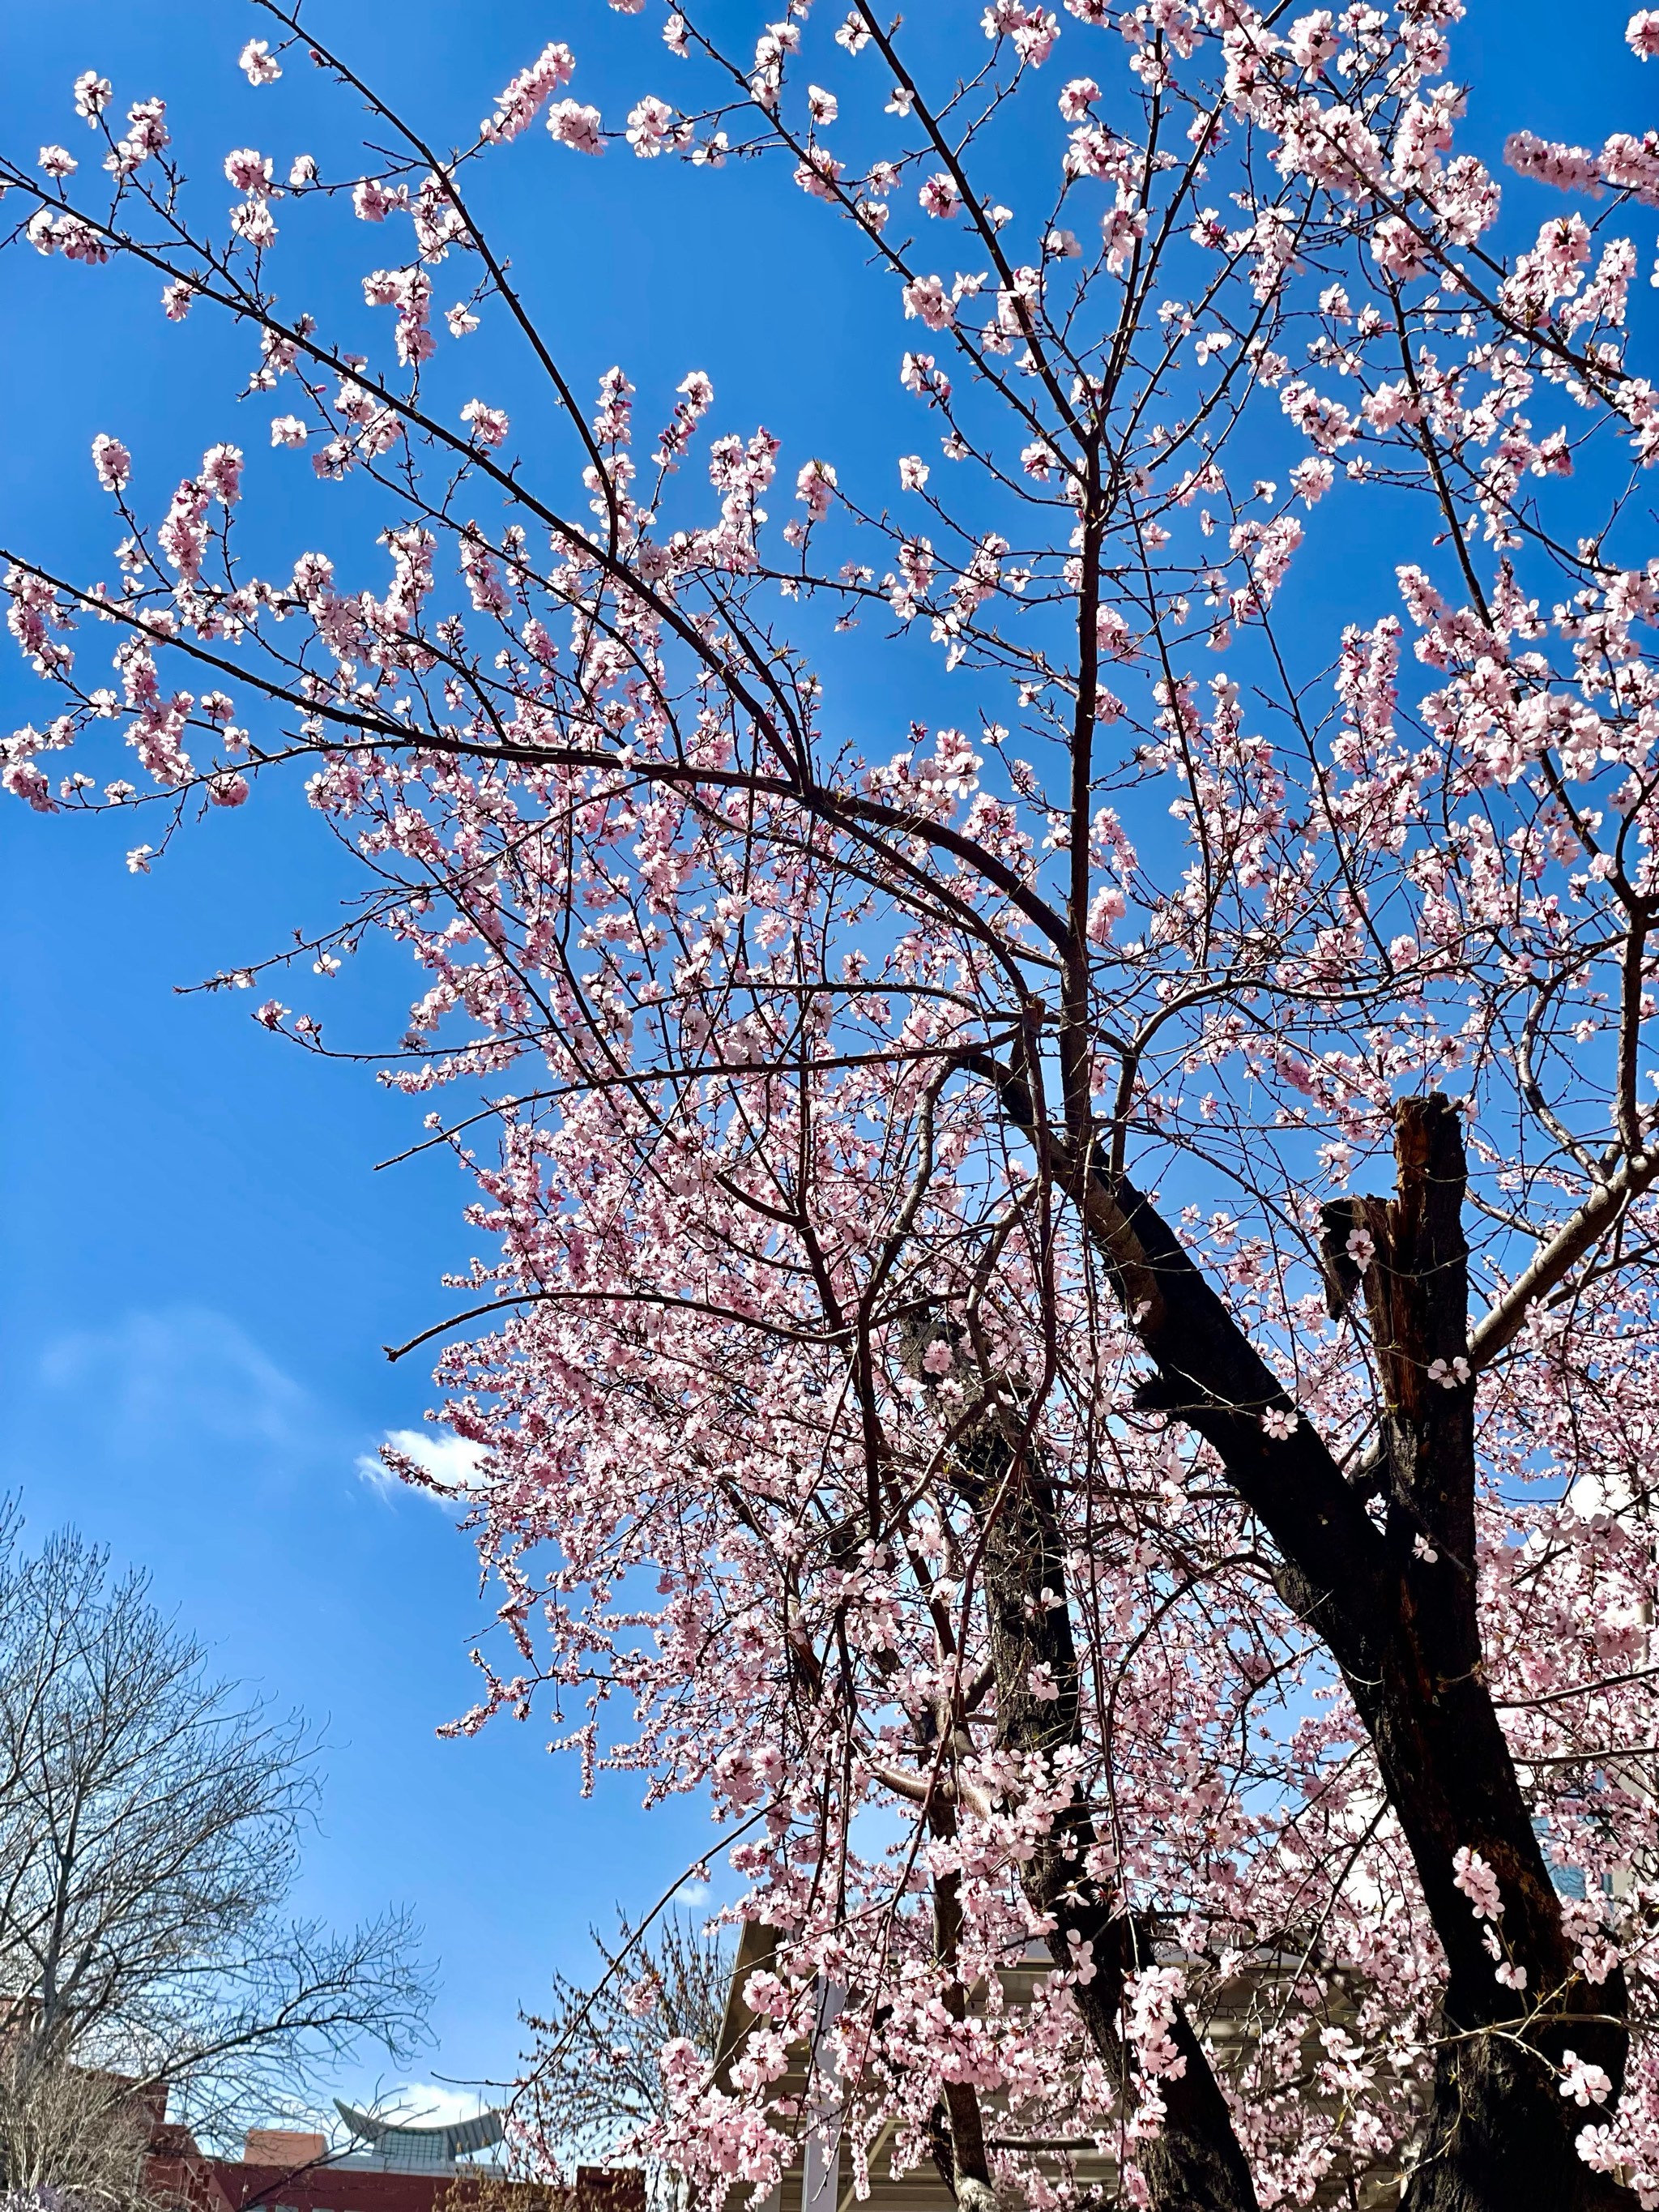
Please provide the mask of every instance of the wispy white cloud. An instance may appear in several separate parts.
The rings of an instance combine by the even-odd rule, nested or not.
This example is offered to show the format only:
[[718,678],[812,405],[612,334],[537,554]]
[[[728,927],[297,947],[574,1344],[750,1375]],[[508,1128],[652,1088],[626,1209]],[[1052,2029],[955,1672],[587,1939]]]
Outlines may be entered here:
[[126,1459],[146,1458],[191,1437],[282,1452],[314,1449],[325,1420],[322,1410],[309,1393],[276,1364],[233,1319],[211,1309],[182,1306],[131,1313],[106,1328],[75,1332],[48,1345],[41,1359],[42,1381],[55,1392],[75,1393],[84,1410],[97,1415],[115,1455]]
[[[442,1506],[470,1498],[475,1489],[484,1454],[481,1448],[447,1431],[396,1429],[388,1431],[384,1442],[398,1453],[416,1463],[440,1488],[422,1492]],[[359,1477],[384,1498],[406,1492],[407,1487],[377,1454],[359,1455],[356,1463]]]
[[[137,1465],[180,1454],[224,1457],[243,1469],[257,1466],[287,1478],[304,1469],[314,1474],[354,1464],[353,1437],[337,1413],[283,1369],[232,1317],[210,1308],[182,1305],[131,1312],[106,1327],[77,1331],[49,1343],[41,1358],[41,1379],[69,1418],[90,1423],[112,1459]],[[483,1452],[446,1429],[389,1430],[383,1441],[422,1468],[441,1488],[423,1493],[448,1511],[465,1504],[477,1484]],[[375,1452],[355,1454],[356,1475],[387,1502],[409,1491]]]

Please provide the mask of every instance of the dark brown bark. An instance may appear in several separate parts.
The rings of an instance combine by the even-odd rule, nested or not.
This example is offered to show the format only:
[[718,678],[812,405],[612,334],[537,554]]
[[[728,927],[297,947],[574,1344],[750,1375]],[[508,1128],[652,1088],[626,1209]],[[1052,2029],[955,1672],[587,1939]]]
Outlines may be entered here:
[[[1305,1420],[1282,1443],[1269,1439],[1260,1416],[1288,1402],[1273,1377],[1156,1212],[1124,1182],[1111,1190],[1158,1288],[1155,1326],[1141,1332],[1159,1372],[1149,1397],[1209,1438],[1235,1486],[1266,1523],[1285,1559],[1284,1594],[1331,1649],[1375,1747],[1384,1787],[1411,1850],[1449,1971],[1427,2142],[1404,2201],[1413,2212],[1512,2212],[1633,2203],[1630,2196],[1586,2169],[1572,2144],[1585,2114],[1561,2100],[1553,2065],[1569,2045],[1621,2083],[1627,2042],[1621,1980],[1590,1986],[1580,1973],[1492,1698],[1483,1678],[1474,1565],[1475,1482],[1474,1388],[1451,1365],[1468,1352],[1467,1249],[1461,1224],[1466,1169],[1459,1118],[1449,1101],[1437,1097],[1404,1101],[1396,1117],[1397,1193],[1390,1201],[1365,1200],[1364,1217],[1377,1248],[1364,1283],[1383,1403],[1378,1477],[1387,1504],[1380,1530]],[[1521,1993],[1500,1984],[1469,1899],[1455,1887],[1455,1853],[1476,1850],[1497,1874],[1505,1906],[1500,1930],[1509,1960],[1528,1976]],[[1449,1387],[1430,1370],[1443,1361]]]
[[[959,1453],[956,1480],[975,1513],[981,1539],[978,1567],[988,1610],[1000,1741],[1017,1750],[1050,1756],[1082,1741],[1078,1661],[1067,1598],[1064,1548],[1049,1485],[1034,1455],[1022,1449],[1016,1416],[1002,1413],[984,1422]],[[1098,1838],[1087,1807],[1076,1802],[1061,1815],[1020,1872],[1029,1901],[1054,1924],[1047,1943],[1059,1967],[1075,1965],[1073,1937],[1091,1945],[1095,1976],[1072,1990],[1088,2032],[1126,2099],[1133,2094],[1133,2069],[1119,2027],[1127,1976],[1152,1960],[1150,1933],[1090,1874],[1087,1856]],[[1178,2010],[1170,2035],[1187,2063],[1182,2075],[1160,2082],[1167,2118],[1160,2135],[1143,2148],[1140,2160],[1153,2212],[1256,2212],[1253,2180],[1209,2057],[1183,2010]],[[1031,1686],[1034,1674],[1051,1682],[1058,1694],[1040,1698]]]
[[[1382,1402],[1382,1467],[1388,1547],[1398,1577],[1398,1598],[1376,1671],[1352,1684],[1419,1871],[1449,1967],[1428,2142],[1406,2200],[1414,2212],[1464,2212],[1464,2207],[1585,2206],[1631,2202],[1583,2166],[1571,2143],[1584,2113],[1562,2102],[1552,2066],[1570,2046],[1622,2082],[1626,2048],[1622,1978],[1591,1986],[1573,1966],[1573,1950],[1485,1680],[1476,1595],[1474,1385],[1452,1364],[1466,1356],[1468,1334],[1464,1152],[1458,1113],[1443,1097],[1404,1101],[1396,1118],[1397,1193],[1392,1200],[1366,1200],[1364,1214],[1377,1249],[1364,1285]],[[1500,1984],[1468,1900],[1451,1885],[1451,1858],[1462,1844],[1478,1849],[1498,1875],[1505,1905],[1500,1938],[1528,1979],[1521,1993]]]
[[[945,2131],[934,2149],[935,2161],[957,2203],[970,2207],[993,2196],[979,2092],[969,2083],[946,2083],[943,2094]],[[969,1996],[958,1974],[963,1923],[959,1873],[951,1870],[934,1877],[933,1902],[936,1958],[951,1970],[952,1977],[943,1993],[945,2008],[957,2021],[966,2019]],[[940,1795],[928,1807],[932,1832],[946,1837],[956,1834],[955,1804]]]
[[[1350,1484],[1306,1419],[1279,1437],[1262,1425],[1268,1409],[1296,1410],[1275,1376],[1154,1206],[1128,1181],[1046,1127],[1020,1073],[975,1055],[1008,1112],[1073,1200],[1155,1370],[1139,1401],[1186,1423],[1212,1444],[1239,1498],[1256,1514],[1281,1555],[1281,1593],[1332,1653],[1375,1748],[1384,1790],[1410,1849],[1449,1972],[1425,2142],[1403,2202],[1412,2212],[1587,2212],[1635,2207],[1633,2195],[1585,2167],[1573,2143],[1588,2115],[1560,2099],[1554,2066],[1569,2046],[1622,2084],[1628,2040],[1622,1977],[1591,1986],[1579,1972],[1501,1726],[1483,1676],[1474,1563],[1475,1478],[1474,1389],[1450,1364],[1468,1353],[1464,1148],[1456,1107],[1439,1095],[1403,1101],[1396,1109],[1396,1194],[1362,1204],[1378,1251],[1364,1282],[1382,1395],[1381,1454],[1372,1474],[1387,1502],[1381,1528],[1364,1510],[1374,1483]],[[1519,1994],[1498,1983],[1469,1899],[1455,1887],[1455,1853],[1477,1850],[1499,1879],[1507,1960],[1527,1972]],[[1328,1249],[1338,1224],[1328,1212],[1325,1263],[1331,1303],[1346,1307],[1358,1286]],[[1446,1362],[1452,1388],[1430,1376],[1435,1360]]]

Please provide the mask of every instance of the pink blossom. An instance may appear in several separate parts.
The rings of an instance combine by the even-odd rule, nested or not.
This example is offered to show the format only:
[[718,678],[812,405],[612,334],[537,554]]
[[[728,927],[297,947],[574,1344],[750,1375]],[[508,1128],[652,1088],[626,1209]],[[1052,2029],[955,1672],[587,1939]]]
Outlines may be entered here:
[[436,344],[429,328],[431,280],[424,267],[375,270],[362,280],[365,301],[371,306],[392,305],[396,309],[395,343],[398,361],[407,366],[431,358]]
[[76,112],[88,121],[88,125],[94,125],[111,100],[112,88],[109,80],[100,76],[94,70],[87,70],[75,80],[73,89]]
[[53,797],[49,779],[33,763],[27,759],[16,759],[9,762],[0,772],[0,787],[21,799],[37,813],[49,814],[59,811],[59,802]]
[[1336,54],[1340,43],[1334,28],[1334,17],[1328,9],[1321,9],[1297,18],[1291,25],[1285,42],[1291,58],[1303,69],[1316,68]]
[[755,1771],[754,1759],[747,1750],[734,1747],[722,1753],[716,1763],[711,1782],[717,1794],[731,1805],[740,1809],[753,1804],[763,1794]]
[[1127,2012],[1126,2032],[1146,2075],[1152,2081],[1182,2078],[1188,2064],[1170,2033],[1184,1988],[1184,1978],[1178,1966],[1146,1966],[1126,1979],[1125,1988]]
[[[1603,2124],[1580,2128],[1575,2140],[1575,2149],[1578,2157],[1593,2171],[1617,2176],[1625,2162],[1626,2150],[1613,2126]],[[1644,2193],[1650,2197],[1655,2194],[1650,2185]],[[1644,2205],[1642,2212],[1649,2212]]]
[[934,574],[933,550],[930,539],[921,536],[906,538],[900,543],[896,559],[908,590],[916,599],[924,599],[931,586]]
[[1121,204],[1103,216],[1103,238],[1108,267],[1116,272],[1126,269],[1148,225],[1146,210]]
[[1518,173],[1564,190],[1598,193],[1601,188],[1600,169],[1595,155],[1588,149],[1541,139],[1528,130],[1512,133],[1504,143],[1504,157],[1508,165]]
[[291,587],[296,598],[303,602],[319,599],[331,584],[334,572],[332,563],[322,554],[308,553],[301,556],[293,572]]
[[252,195],[264,196],[270,191],[272,180],[272,161],[252,149],[234,149],[225,156],[223,167],[226,179],[234,188]]
[[1422,419],[1422,407],[1406,377],[1383,380],[1362,404],[1361,414],[1366,422],[1378,430],[1388,430],[1402,422],[1417,422]]
[[794,180],[799,188],[821,199],[834,200],[837,196],[836,188],[844,171],[844,166],[821,146],[809,149],[794,172]]
[[163,152],[170,139],[165,123],[165,102],[155,98],[134,103],[128,110],[128,131],[117,143],[105,166],[112,174],[123,179],[134,174],[145,161]]
[[1353,419],[1343,404],[1322,397],[1306,380],[1295,380],[1284,387],[1279,401],[1285,413],[1322,453],[1328,453],[1351,441],[1357,433]]
[[1501,204],[1500,189],[1483,164],[1472,155],[1457,155],[1448,164],[1439,181],[1437,197],[1438,215],[1447,234],[1456,244],[1472,245],[1497,222]]
[[1010,36],[1022,63],[1038,68],[1047,58],[1060,34],[1057,19],[1040,8],[1022,4],[1022,0],[993,0],[981,16],[981,24],[988,39]]
[[1638,58],[1644,60],[1659,57],[1659,10],[1644,9],[1638,11],[1629,19],[1626,32],[1626,41]]
[[254,38],[247,41],[239,57],[239,66],[246,75],[250,84],[257,88],[276,82],[283,74],[281,67],[270,52],[268,41]]
[[460,420],[471,427],[474,439],[488,447],[500,447],[508,434],[509,420],[506,413],[476,398],[465,404],[460,410]]
[[572,99],[553,103],[548,111],[547,129],[556,142],[592,156],[605,153],[600,113],[596,107],[581,105]]
[[652,158],[658,155],[674,141],[673,111],[668,104],[652,95],[646,95],[630,110],[627,120],[627,139],[639,158]]
[[1135,148],[1131,141],[1119,137],[1103,126],[1089,123],[1079,126],[1071,134],[1064,162],[1064,173],[1067,178],[1092,177],[1125,189],[1131,187],[1140,171]]
[[1130,626],[1120,611],[1108,604],[1098,607],[1096,617],[1096,632],[1097,649],[1104,657],[1119,661],[1129,661],[1138,657],[1140,647]]
[[229,444],[218,444],[209,449],[204,457],[201,468],[201,482],[222,506],[228,507],[235,503],[240,494],[240,478],[244,459],[241,450]]
[[1632,193],[1643,205],[1659,206],[1659,131],[1650,130],[1639,139],[1628,133],[1614,133],[1605,142],[1597,161],[1600,174],[1610,188]]
[[352,205],[358,220],[377,223],[381,222],[398,204],[397,194],[385,187],[375,178],[364,178],[355,184],[352,193]]
[[574,58],[568,46],[561,43],[549,43],[533,63],[518,73],[498,95],[495,113],[480,125],[479,136],[487,141],[507,142],[516,137],[531,125],[546,101],[568,82],[574,70]]
[[62,145],[52,144],[40,147],[37,164],[47,175],[58,179],[67,178],[76,171],[79,163]]
[[906,390],[943,404],[949,399],[951,388],[948,376],[937,367],[934,356],[927,354],[906,352],[901,362],[900,381]]
[[803,465],[797,477],[797,498],[807,504],[809,521],[818,521],[829,510],[837,483],[836,470],[830,465],[812,459]]
[[921,319],[931,331],[947,328],[954,319],[955,307],[940,276],[934,274],[910,282],[901,289],[907,318]]
[[158,541],[167,561],[187,580],[193,581],[199,574],[206,542],[206,514],[212,495],[208,487],[194,479],[185,479],[175,492],[167,514],[157,532]]
[[240,203],[231,210],[230,219],[231,229],[257,251],[262,251],[272,242],[277,234],[277,227],[266,199],[256,196]]
[[1396,282],[1404,283],[1428,274],[1433,265],[1427,243],[1421,233],[1403,217],[1389,217],[1378,225],[1374,234],[1372,250],[1380,266]]
[[459,549],[460,567],[471,604],[476,611],[503,616],[509,611],[509,601],[501,577],[499,567],[489,547],[471,526],[462,535]]
[[1454,1855],[1454,1886],[1468,1897],[1476,1916],[1494,1923],[1504,1913],[1497,1875],[1479,1853],[1466,1846],[1460,1846]]
[[1285,118],[1282,144],[1274,163],[1286,174],[1298,174],[1344,198],[1358,199],[1381,177],[1384,166],[1379,141],[1358,112],[1344,104],[1324,105],[1314,95],[1293,102]]
[[130,478],[131,467],[131,453],[119,440],[100,432],[93,438],[91,449],[93,460],[99,482],[106,490],[118,491],[125,489]]
[[81,261],[96,266],[109,258],[110,247],[107,240],[84,221],[68,214],[55,214],[50,206],[38,207],[25,223],[23,234],[29,244],[46,258],[60,252],[70,261]]
[[1561,2093],[1579,2106],[1606,2103],[1613,2092],[1613,2078],[1602,2069],[1579,2057],[1577,2051],[1563,2051]]
[[1096,893],[1089,908],[1086,923],[1087,933],[1091,942],[1099,945],[1109,943],[1113,925],[1123,917],[1127,910],[1127,902],[1121,890],[1115,885],[1106,885]]

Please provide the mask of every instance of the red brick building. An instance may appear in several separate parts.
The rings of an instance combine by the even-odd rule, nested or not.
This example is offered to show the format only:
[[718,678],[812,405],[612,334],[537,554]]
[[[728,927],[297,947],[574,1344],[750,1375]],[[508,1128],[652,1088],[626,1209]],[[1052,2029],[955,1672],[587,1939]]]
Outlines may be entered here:
[[490,2166],[471,2164],[464,2153],[501,2139],[499,2115],[480,2116],[495,2125],[481,2130],[481,2121],[459,2124],[459,2128],[404,2129],[374,2122],[368,2148],[331,2154],[323,2135],[270,2129],[249,2130],[242,2160],[222,2159],[202,2151],[186,2130],[167,2124],[162,2100],[146,2171],[147,2185],[157,2198],[185,2212],[645,2212],[644,2176],[635,2170],[580,2167],[572,2187],[510,2180]]

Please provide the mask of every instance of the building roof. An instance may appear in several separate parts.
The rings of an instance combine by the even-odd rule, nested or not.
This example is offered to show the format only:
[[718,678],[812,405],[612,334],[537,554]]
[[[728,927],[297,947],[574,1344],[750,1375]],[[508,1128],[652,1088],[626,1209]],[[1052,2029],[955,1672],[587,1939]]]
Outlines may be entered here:
[[453,2171],[457,2159],[501,2142],[504,2118],[499,2110],[489,2110],[465,2121],[421,2126],[386,2120],[358,2111],[336,2098],[335,2106],[356,2138],[371,2145],[369,2162],[377,2171],[427,2172]]

